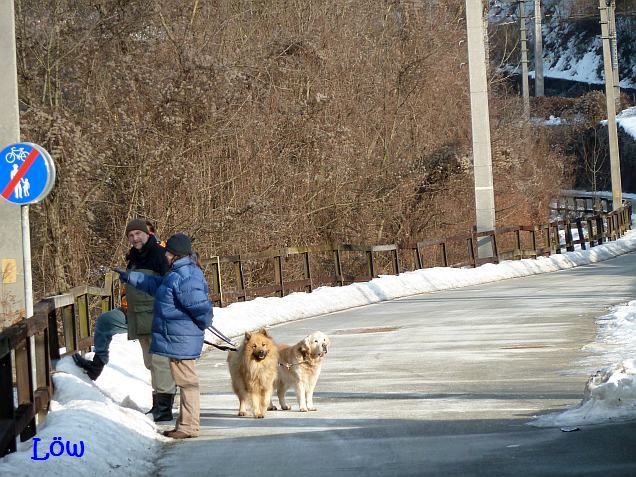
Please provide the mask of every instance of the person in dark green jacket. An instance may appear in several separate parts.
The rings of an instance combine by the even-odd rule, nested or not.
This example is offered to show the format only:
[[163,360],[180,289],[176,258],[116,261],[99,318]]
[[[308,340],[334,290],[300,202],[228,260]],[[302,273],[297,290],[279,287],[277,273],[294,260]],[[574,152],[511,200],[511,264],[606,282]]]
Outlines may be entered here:
[[[153,390],[153,405],[150,411],[155,422],[173,420],[172,407],[176,390],[176,386],[171,372],[168,358],[150,353],[154,303],[154,298],[146,293],[129,286],[126,292],[128,307],[125,317],[127,321],[125,325],[130,340],[138,339],[142,349],[144,364],[151,373],[151,382]],[[165,255],[165,250],[150,231],[147,222],[141,219],[134,219],[127,224],[126,235],[131,248],[126,256],[127,270],[140,272],[152,276],[163,276],[169,271],[170,267]],[[96,354],[92,361],[87,360],[81,357],[74,357],[76,363],[86,370],[91,379],[97,379],[106,363],[101,357],[96,350]],[[125,331],[123,324],[118,322],[118,328],[110,331],[114,333]]]

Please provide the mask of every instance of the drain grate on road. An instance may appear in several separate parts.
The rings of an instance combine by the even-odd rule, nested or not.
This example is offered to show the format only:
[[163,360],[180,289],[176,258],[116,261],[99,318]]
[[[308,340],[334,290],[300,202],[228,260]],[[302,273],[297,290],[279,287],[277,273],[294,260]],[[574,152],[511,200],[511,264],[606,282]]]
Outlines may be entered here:
[[384,333],[391,332],[395,331],[399,329],[399,327],[372,327],[368,328],[360,328],[346,329],[336,330],[330,333],[332,335],[346,335],[355,334],[378,333]]

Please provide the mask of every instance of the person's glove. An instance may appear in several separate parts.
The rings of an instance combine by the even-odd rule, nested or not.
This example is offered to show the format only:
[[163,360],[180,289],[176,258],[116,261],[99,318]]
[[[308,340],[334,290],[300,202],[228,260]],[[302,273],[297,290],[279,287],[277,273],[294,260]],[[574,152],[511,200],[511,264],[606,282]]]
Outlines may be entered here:
[[124,269],[119,267],[115,267],[113,270],[117,273],[118,273],[120,277],[120,281],[127,283],[128,281],[129,276],[128,272]]

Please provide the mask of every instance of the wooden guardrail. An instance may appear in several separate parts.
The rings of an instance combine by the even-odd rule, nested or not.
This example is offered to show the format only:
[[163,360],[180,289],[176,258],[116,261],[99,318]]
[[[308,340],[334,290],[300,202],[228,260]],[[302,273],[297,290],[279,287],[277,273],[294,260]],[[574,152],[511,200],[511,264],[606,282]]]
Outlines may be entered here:
[[[620,237],[631,227],[631,202],[613,212],[586,213],[595,208],[588,198],[573,198],[571,204],[579,204],[579,208],[569,207],[570,211],[578,210],[578,217],[567,214],[567,218],[540,225],[504,227],[482,232],[473,231],[466,234],[399,244],[363,245],[332,243],[322,245],[273,249],[259,253],[205,258],[201,262],[211,283],[211,298],[217,306],[264,296],[283,296],[294,291],[311,291],[319,285],[344,285],[360,281],[367,281],[378,276],[378,260],[384,263],[384,274],[398,274],[402,271],[438,266],[449,267],[475,267],[481,264],[541,256],[575,250],[575,246],[586,249]],[[476,247],[481,237],[490,237],[494,253],[490,258],[478,258]],[[260,276],[269,274],[269,283],[252,283],[253,278],[245,270],[246,264],[257,270]],[[358,254],[352,265],[345,266],[343,258],[347,254]],[[611,202],[604,198],[603,207],[611,207]],[[578,231],[578,239],[573,237],[572,228]],[[567,201],[561,201],[564,208]]]
[[[104,288],[84,286],[75,288],[64,294],[51,297],[38,302],[34,307],[33,316],[5,329],[0,332],[0,457],[16,450],[16,437],[20,435],[20,440],[24,442],[36,434],[36,420],[41,423],[45,418],[53,391],[51,376],[52,362],[62,356],[82,350],[90,350],[92,343],[91,328],[91,309],[96,307],[98,312],[110,310],[114,304],[113,275],[106,275]],[[32,359],[32,350],[36,360]]]
[[[368,281],[381,273],[398,275],[402,270],[426,268],[434,266],[455,267],[474,267],[483,263],[548,255],[574,250],[576,245],[586,249],[620,237],[630,228],[632,207],[630,202],[616,211],[568,218],[536,226],[503,227],[483,232],[472,231],[464,235],[399,244],[365,245],[334,243],[316,246],[288,247],[252,254],[244,254],[203,259],[202,264],[211,283],[211,297],[218,307],[259,296],[283,296],[293,291],[311,291],[319,285],[344,285],[358,281]],[[92,343],[92,314],[112,309],[120,294],[114,292],[119,284],[114,275],[106,274],[104,288],[83,286],[72,289],[67,293],[42,300],[34,306],[34,315],[0,332],[0,457],[16,450],[16,438],[26,441],[36,434],[36,421],[41,422],[45,417],[53,390],[51,371],[53,362],[63,356],[78,351],[89,350]],[[495,256],[485,259],[477,258],[476,250],[477,242],[481,237],[491,237]],[[261,276],[270,268],[270,282],[264,284],[252,283],[252,277],[246,277],[245,265],[255,265]],[[575,225],[579,238],[575,240],[571,231]],[[588,209],[583,207],[578,211],[584,214]]]

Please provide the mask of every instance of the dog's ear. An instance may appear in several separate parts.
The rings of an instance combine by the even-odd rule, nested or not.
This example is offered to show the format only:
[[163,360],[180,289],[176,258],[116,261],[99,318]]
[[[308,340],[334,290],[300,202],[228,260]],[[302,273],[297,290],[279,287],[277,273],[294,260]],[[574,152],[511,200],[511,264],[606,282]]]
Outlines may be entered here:
[[305,337],[300,344],[299,349],[299,351],[304,358],[305,358],[310,354],[310,350],[309,337]]
[[252,335],[252,333],[248,331],[246,331],[245,334],[245,341],[249,341],[251,339]]
[[259,334],[260,333],[267,337],[271,337],[270,336],[267,331],[266,328],[262,328],[259,330]]

